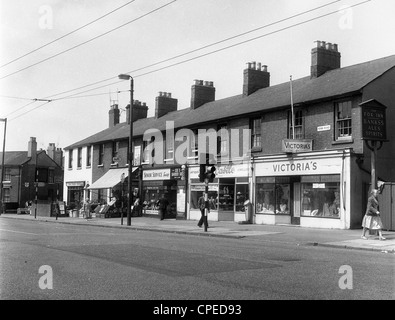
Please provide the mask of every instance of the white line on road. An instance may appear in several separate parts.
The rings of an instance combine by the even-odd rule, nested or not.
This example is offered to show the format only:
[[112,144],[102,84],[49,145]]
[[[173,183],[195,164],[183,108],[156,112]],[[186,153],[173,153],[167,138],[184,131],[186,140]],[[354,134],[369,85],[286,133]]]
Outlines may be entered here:
[[33,233],[25,232],[12,230],[4,229],[0,229],[0,231],[4,231],[18,233],[33,235],[39,235],[41,234]]

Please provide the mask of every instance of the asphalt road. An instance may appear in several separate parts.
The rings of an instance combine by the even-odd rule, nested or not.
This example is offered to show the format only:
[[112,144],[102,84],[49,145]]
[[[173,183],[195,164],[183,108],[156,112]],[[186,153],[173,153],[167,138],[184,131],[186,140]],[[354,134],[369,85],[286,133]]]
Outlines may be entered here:
[[0,224],[0,300],[30,300],[34,299],[65,300],[97,299],[178,300],[258,300],[273,299],[278,300],[385,299],[395,299],[395,255],[386,255],[375,252],[323,247],[300,244],[267,235],[236,239],[192,236],[166,233],[59,224],[12,219],[1,219]]

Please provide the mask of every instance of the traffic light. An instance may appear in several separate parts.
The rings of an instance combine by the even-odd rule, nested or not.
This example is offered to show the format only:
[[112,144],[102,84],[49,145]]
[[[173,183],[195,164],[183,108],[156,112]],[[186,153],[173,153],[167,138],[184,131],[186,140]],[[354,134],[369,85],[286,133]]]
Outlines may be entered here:
[[212,183],[215,177],[215,175],[216,167],[213,165],[211,165],[207,167],[206,176],[206,177],[210,183]]
[[206,165],[204,164],[200,164],[199,179],[200,182],[204,182],[205,180],[206,169]]

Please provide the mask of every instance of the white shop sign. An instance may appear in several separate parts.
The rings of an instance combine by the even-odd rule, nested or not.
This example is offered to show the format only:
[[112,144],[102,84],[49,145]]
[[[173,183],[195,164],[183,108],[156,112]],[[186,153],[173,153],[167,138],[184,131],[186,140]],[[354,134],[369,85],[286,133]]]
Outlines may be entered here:
[[[243,165],[216,165],[216,170],[215,172],[216,178],[244,177],[248,177],[248,172],[249,168],[247,164]],[[193,168],[189,168],[189,177],[192,179],[199,179],[199,167],[191,167]]]
[[341,174],[341,166],[342,162],[341,158],[329,158],[327,159],[295,160],[282,161],[282,160],[273,162],[257,163],[255,168],[256,172],[256,176],[281,176],[304,175],[333,174]]
[[145,181],[160,180],[170,180],[170,168],[166,168],[168,169],[147,170],[144,170],[142,179]]

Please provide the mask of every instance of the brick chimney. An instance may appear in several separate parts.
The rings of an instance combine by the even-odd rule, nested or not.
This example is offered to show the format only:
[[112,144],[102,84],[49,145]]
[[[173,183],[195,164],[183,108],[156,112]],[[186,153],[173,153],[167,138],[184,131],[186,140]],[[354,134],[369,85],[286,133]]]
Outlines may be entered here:
[[55,143],[50,143],[47,149],[47,153],[49,157],[53,160],[61,167],[62,167],[63,156],[63,152],[61,148],[57,148],[55,147]]
[[156,98],[155,117],[159,118],[168,113],[177,110],[178,100],[171,97],[171,93],[163,92],[159,92],[159,94]]
[[317,45],[311,51],[311,79],[316,78],[322,75],[327,71],[336,69],[340,68],[341,64],[341,55],[338,51],[338,44],[327,43],[324,41],[316,41]]
[[120,120],[120,111],[117,104],[113,104],[115,105],[112,105],[109,111],[109,128],[111,128],[119,124]]
[[37,144],[36,139],[35,137],[31,137],[29,142],[28,143],[28,153],[27,155],[30,159],[31,157],[31,164],[37,164]]
[[213,86],[213,82],[209,81],[197,80],[195,80],[195,84],[192,86],[191,93],[191,104],[190,108],[195,109],[201,106],[206,103],[210,102],[215,101],[215,87]]
[[[137,100],[134,100],[133,103],[133,122],[138,121],[136,120],[147,118],[148,111],[148,107],[147,107],[145,102],[141,102]],[[130,121],[130,114],[129,112],[130,104],[126,106],[126,121],[129,125]]]
[[242,74],[244,75],[243,82],[243,96],[248,96],[256,91],[260,89],[265,88],[270,86],[270,74],[267,70],[267,66],[265,65],[262,66],[261,63],[251,62],[247,63],[247,67]]

